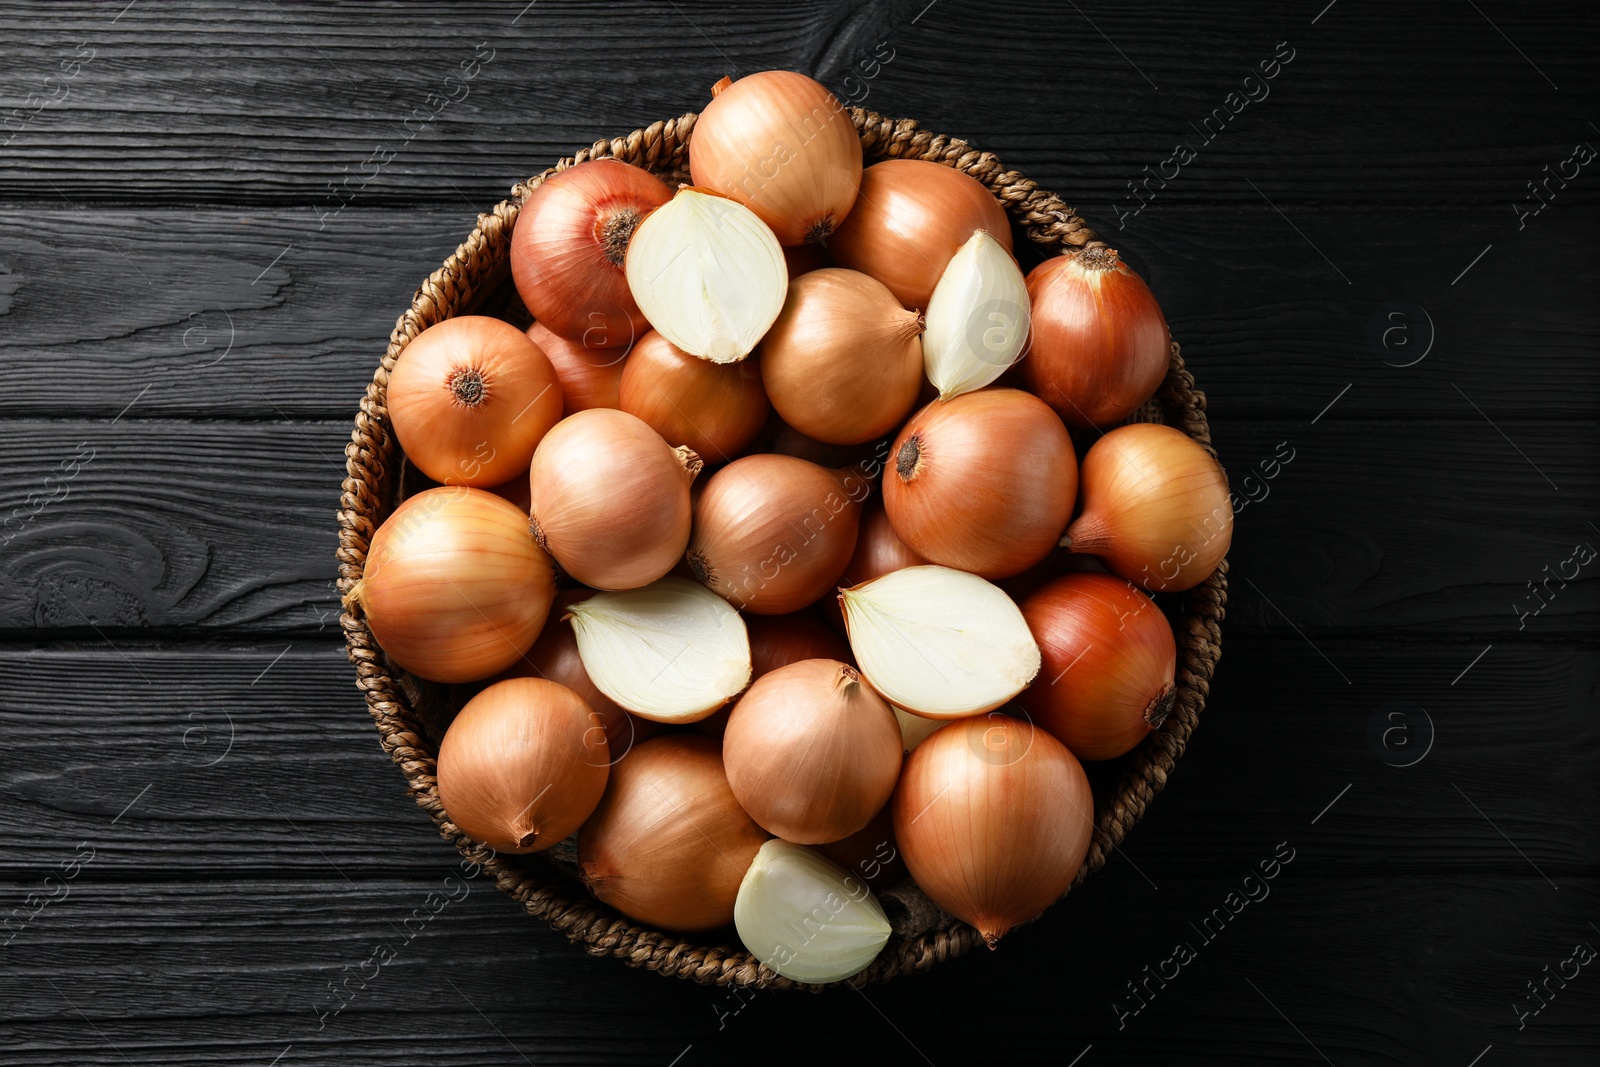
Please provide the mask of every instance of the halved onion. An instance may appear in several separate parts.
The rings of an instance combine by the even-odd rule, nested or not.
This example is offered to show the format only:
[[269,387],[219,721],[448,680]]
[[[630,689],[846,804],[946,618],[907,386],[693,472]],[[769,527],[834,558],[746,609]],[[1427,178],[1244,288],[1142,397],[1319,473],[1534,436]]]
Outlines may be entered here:
[[751,953],[777,973],[798,982],[825,983],[845,979],[865,969],[880,954],[892,931],[883,909],[863,881],[811,849],[779,840],[770,840],[761,847],[745,875],[736,898],[734,916],[740,939]]

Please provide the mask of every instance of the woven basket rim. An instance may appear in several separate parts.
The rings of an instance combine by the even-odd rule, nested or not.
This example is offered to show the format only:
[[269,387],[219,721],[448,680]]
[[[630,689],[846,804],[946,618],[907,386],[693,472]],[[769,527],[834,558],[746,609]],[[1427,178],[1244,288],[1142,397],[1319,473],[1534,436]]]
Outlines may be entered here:
[[[796,983],[773,972],[742,949],[700,944],[692,939],[639,925],[555,874],[541,875],[466,837],[446,816],[438,799],[433,755],[413,703],[417,687],[386,661],[358,606],[348,599],[341,621],[348,652],[383,748],[407,779],[408,791],[465,859],[469,875],[488,871],[500,889],[592,954],[618,957],[627,964],[712,985],[819,990],[833,986],[858,986],[929,968],[982,942],[975,928],[953,919],[912,939],[893,938],[872,966],[853,978],[825,986]],[[391,509],[398,484],[401,452],[387,419],[386,396],[389,375],[406,344],[430,325],[472,309],[504,279],[511,234],[522,202],[545,178],[587,159],[615,157],[657,172],[687,171],[687,148],[697,115],[691,113],[599,142],[512,188],[512,196],[485,213],[454,253],[420,285],[409,308],[401,314],[359,407],[350,441],[339,509],[339,590],[346,595],[361,577],[371,537]],[[1113,797],[1096,811],[1093,839],[1072,887],[1100,868],[1161,790],[1197,724],[1220,653],[1220,623],[1225,614],[1228,563],[1224,559],[1209,579],[1184,594],[1183,614],[1175,626],[1179,655],[1175,704],[1165,723],[1135,749]],[[849,107],[868,163],[890,158],[924,159],[961,170],[989,187],[1026,238],[1048,253],[1105,244],[1061,199],[967,142],[923,130],[918,123]],[[1173,342],[1168,373],[1146,417],[1177,427],[1213,454],[1204,398]]]

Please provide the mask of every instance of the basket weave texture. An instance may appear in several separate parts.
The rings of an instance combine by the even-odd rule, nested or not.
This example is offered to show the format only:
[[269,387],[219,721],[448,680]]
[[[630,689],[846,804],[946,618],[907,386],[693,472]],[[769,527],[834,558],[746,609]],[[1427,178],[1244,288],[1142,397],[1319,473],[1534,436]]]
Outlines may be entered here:
[[[544,920],[595,955],[620,957],[627,964],[712,985],[821,990],[780,977],[736,945],[709,945],[637,924],[592,897],[544,856],[502,856],[467,837],[445,816],[434,779],[440,693],[389,663],[356,604],[348,602],[341,620],[348,652],[384,749],[405,776],[410,793],[475,870],[481,869],[531,915]],[[523,198],[545,178],[585,160],[612,156],[666,176],[686,174],[689,141],[697,116],[691,113],[594,145],[513,189],[512,196],[483,216],[459,248],[420,285],[410,307],[400,316],[354,421],[339,512],[339,588],[345,594],[361,578],[371,537],[397,503],[403,456],[387,415],[388,378],[408,343],[425,329],[455,315],[483,312],[507,287],[510,240]],[[1122,777],[1108,796],[1097,797],[1093,840],[1073,886],[1102,867],[1168,779],[1198,721],[1220,653],[1220,624],[1225,612],[1228,564],[1224,560],[1210,578],[1184,595],[1176,627],[1178,654],[1176,701],[1167,721],[1121,762]],[[889,157],[928,160],[964,171],[993,191],[1016,226],[1045,254],[1104,244],[1059,198],[965,142],[921,129],[916,122],[849,108],[869,164]],[[847,984],[862,985],[929,968],[982,942],[975,928],[944,915],[934,928],[914,938],[893,937],[875,962]],[[1212,452],[1204,399],[1174,343],[1163,387],[1136,419],[1173,424]]]

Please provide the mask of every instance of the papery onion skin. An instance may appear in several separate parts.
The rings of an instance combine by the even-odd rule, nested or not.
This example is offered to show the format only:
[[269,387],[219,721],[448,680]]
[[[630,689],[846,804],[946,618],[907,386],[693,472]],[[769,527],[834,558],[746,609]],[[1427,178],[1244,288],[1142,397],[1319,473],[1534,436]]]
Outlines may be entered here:
[[437,483],[485,488],[505,482],[527,466],[538,443],[561,416],[562,395],[554,369],[541,349],[512,325],[491,317],[471,315],[447,319],[425,330],[407,345],[390,376],[386,402],[397,439],[413,464]]
[[620,408],[619,391],[628,348],[594,349],[562,337],[536,321],[527,328],[527,336],[539,345],[549,360],[560,383],[563,400],[562,413],[566,415],[596,407]]
[[891,798],[864,828],[845,838],[816,846],[816,850],[864,882],[875,892],[892,887],[905,877],[906,868],[894,838]]
[[643,743],[613,768],[603,801],[579,832],[578,855],[583,880],[596,897],[639,922],[673,931],[688,932],[711,929],[730,923],[740,884],[757,851],[769,837],[738,804],[728,786],[718,745],[707,738],[672,734]]
[[1071,751],[1042,729],[999,713],[950,723],[925,740],[908,758],[892,804],[896,836],[910,873],[922,890],[943,909],[977,928],[991,949],[1011,928],[1036,916],[1068,890],[1085,858],[1093,833],[1093,799],[1087,776]]
[[634,746],[663,732],[665,725],[629,713],[594,685],[582,663],[574,631],[563,615],[572,604],[593,595],[589,590],[575,589],[558,593],[541,634],[530,650],[507,670],[496,676],[496,681],[512,678],[543,678],[572,690],[590,707],[593,725],[604,730],[612,763],[619,760]]
[[763,383],[774,408],[789,426],[810,437],[831,444],[859,444],[888,434],[905,419],[915,405],[922,383],[923,353],[921,316],[902,308],[885,286],[864,274],[838,267],[815,270],[791,281],[784,307],[760,344]]
[[1018,574],[1051,554],[1070,518],[1077,491],[1077,464],[1070,437],[1055,413],[1039,399],[1018,389],[989,388],[929,404],[911,418],[893,444],[883,486],[885,510],[896,534],[913,550],[930,561],[994,579]]
[[628,356],[619,389],[619,408],[643,420],[671,445],[687,447],[714,464],[729,461],[747,447],[764,425],[770,409],[757,361],[748,359],[731,364],[718,364],[686,354],[653,329],[642,337]]
[[729,785],[742,806],[766,830],[794,844],[818,844],[837,841],[862,829],[890,798],[900,773],[902,748],[899,727],[889,707],[848,664],[828,659],[812,659],[786,665],[756,680],[733,708],[722,744]]
[[741,885],[734,909],[738,935],[751,954],[776,973],[797,982],[822,984],[845,980],[871,966],[893,932],[882,907],[862,880],[815,850],[777,839],[763,844]]
[[851,211],[862,176],[862,146],[853,123],[837,98],[816,80],[793,71],[771,70],[748,75],[718,89],[696,122],[689,149],[691,175],[694,183],[744,203],[770,227],[784,246],[826,240]]
[[691,518],[689,484],[700,469],[699,457],[678,453],[642,420],[621,411],[596,407],[565,418],[548,434],[534,455],[530,473],[532,522],[540,542],[575,580],[598,589],[617,590],[642,587],[670,572],[688,544]]
[[906,545],[895,532],[880,497],[869,501],[864,510],[858,535],[856,549],[841,581],[842,586],[855,586],[863,584],[890,572],[908,567],[926,565],[932,562]]
[[645,216],[671,199],[672,192],[665,184],[641,168],[612,158],[583,162],[545,180],[524,201],[512,236],[510,257],[514,283],[528,310],[551,330],[589,349],[613,349],[626,346],[650,328],[627,284],[622,264],[632,233]]
[[[777,616],[749,615],[744,617],[750,644],[752,667],[752,682],[779,668],[799,661],[819,658],[851,662],[849,645],[839,634],[809,612],[801,612]],[[695,732],[709,737],[722,738],[733,707],[727,706],[694,724]]]
[[1110,430],[1089,449],[1081,466],[1082,510],[1060,542],[1072,552],[1096,554],[1111,571],[1152,591],[1182,591],[1201,583],[1213,573],[1230,548],[1234,513],[1225,475],[1214,457],[1195,441],[1173,427],[1147,423],[1133,423]]
[[1083,760],[1109,760],[1130,751],[1167,718],[1175,699],[1176,642],[1171,627],[1151,598],[1124,579],[1082,572],[1062,577],[1042,587],[1019,605],[1043,654],[1041,675],[1018,701],[1034,720]]
[[1104,427],[1124,420],[1140,408],[1164,382],[1170,360],[1170,332],[1158,302],[1142,278],[1119,259],[1115,250],[1095,247],[1050,258],[1031,270],[1026,281],[1032,309],[1032,333],[1028,355],[1019,366],[1027,388],[1051,405],[1067,425],[1077,428]]
[[1012,244],[1007,214],[993,194],[980,182],[959,170],[926,160],[893,159],[874,164],[862,171],[860,193],[851,216],[828,241],[829,254],[837,264],[868,274],[886,285],[905,308],[926,309],[939,279],[950,260],[976,230],[985,230],[1010,251]]
[[607,782],[611,760],[603,732],[597,730],[592,710],[576,693],[556,683],[533,677],[501,681],[480,692],[457,714],[440,745],[436,764],[439,799],[448,817],[466,834],[502,853],[529,853],[546,849],[573,834],[598,806]]
[[793,457],[762,454],[740,458],[711,477],[696,507],[688,558],[696,578],[741,610],[766,615],[789,614],[814,602],[834,587],[853,553],[862,502],[871,486],[860,478],[847,485],[835,472]]
[[554,565],[529,532],[527,516],[512,504],[484,490],[442,486],[408,498],[372,536],[362,579],[347,596],[361,604],[374,637],[393,663],[424,678],[447,683],[476,681],[503,670],[530,648],[544,624],[556,591]]

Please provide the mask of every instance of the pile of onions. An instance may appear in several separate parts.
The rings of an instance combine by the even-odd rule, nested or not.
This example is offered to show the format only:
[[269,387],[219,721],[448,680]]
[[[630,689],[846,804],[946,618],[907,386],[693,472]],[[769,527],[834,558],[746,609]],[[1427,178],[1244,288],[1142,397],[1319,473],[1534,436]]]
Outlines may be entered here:
[[852,214],[828,241],[828,252],[837,264],[876,277],[906,308],[925,309],[947,264],[976,231],[985,230],[1008,250],[1012,249],[1009,221],[998,200],[980,182],[951,167],[923,160],[893,159],[875,164],[861,172],[860,194]]
[[854,550],[860,514],[860,500],[851,498],[837,473],[803,460],[774,455],[756,455],[734,461],[711,477],[695,508],[692,537],[687,558],[696,578],[740,609],[759,614],[788,614],[813,603],[835,586]]
[[835,444],[855,444],[879,438],[901,424],[916,402],[923,382],[922,318],[900,306],[886,287],[866,275],[841,268],[816,269],[790,282],[785,306],[761,343],[762,381],[775,409],[790,427],[817,440]]
[[1076,495],[1078,473],[1071,439],[1058,417],[1039,398],[1015,389],[991,388],[928,404],[907,423],[895,440],[883,487],[885,511],[896,534],[914,551],[934,562],[993,579],[1017,574],[1040,561],[1055,547],[1071,514]]
[[673,196],[664,182],[642,169],[610,158],[580,163],[542,182],[524,201],[511,240],[511,269],[517,291],[534,318],[556,333],[589,349],[624,348],[650,328],[630,291],[623,269],[631,238],[642,220]]
[[442,484],[487,487],[502,484],[527,469],[536,446],[562,415],[562,393],[549,359],[533,341],[506,322],[483,316],[464,316],[445,320],[425,330],[406,346],[390,377],[387,404],[396,434],[409,459],[430,478]]
[[1093,798],[1086,774],[1069,750],[1043,730],[1002,714],[952,722],[930,736],[908,757],[894,800],[894,829],[907,865],[920,888],[940,907],[977,928],[990,948],[1016,925],[1031,920],[1068,890],[1086,855],[1093,832]]
[[1115,573],[1153,591],[1181,591],[1201,583],[1215,571],[1231,544],[1233,512],[1225,476],[1213,456],[1183,432],[1163,425],[1134,423],[1109,431],[1088,450],[1082,465],[1082,513],[1073,521],[1061,543],[1073,552],[1095,554]]
[[527,328],[527,336],[538,345],[553,367],[564,402],[563,415],[590,408],[620,408],[619,390],[628,348],[594,349],[560,336],[536,321]]
[[615,406],[645,422],[671,445],[685,446],[710,462],[725,462],[743,451],[764,425],[769,407],[760,372],[752,360],[722,365],[688,355],[653,330],[642,337],[629,354],[621,376],[618,401]]
[[739,805],[728,785],[718,744],[707,738],[678,735],[657,738],[639,746],[612,769],[603,800],[578,835],[578,858],[584,882],[595,896],[636,920],[670,931],[710,930],[731,922],[740,885],[756,853],[769,837]]
[[682,555],[689,539],[691,514],[689,487],[702,465],[692,450],[675,449],[642,420],[618,410],[597,408],[577,413],[561,421],[543,440],[533,456],[530,475],[532,521],[541,545],[577,580],[598,589],[630,589],[645,585],[668,573]]
[[527,516],[506,500],[480,489],[440,486],[406,500],[372,536],[363,577],[346,596],[361,606],[369,628],[391,661],[421,677],[445,683],[474,681],[506,669],[530,648],[544,624],[556,592],[554,566],[529,532]]
[[467,703],[452,722],[440,746],[437,761],[438,795],[448,817],[464,832],[504,853],[527,853],[546,849],[574,833],[597,807],[606,786],[611,760],[603,731],[596,730],[596,716],[579,696],[562,684],[535,678],[516,678],[492,684]]
[[1165,378],[1170,358],[1170,335],[1163,313],[1146,283],[1108,248],[1098,247],[1054,256],[1032,270],[1026,280],[1032,308],[1032,345],[1020,368],[1028,389],[1050,404],[1069,426],[1098,427],[1114,424],[1133,414],[1155,391]]
[[1019,700],[1033,720],[1065,744],[1080,759],[1105,761],[1128,752],[1164,721],[1174,704],[1176,645],[1171,627],[1150,597],[1123,579],[1099,574],[1081,573],[1064,576],[1041,587],[1021,603],[1021,611],[1042,652],[1042,674]]
[[838,99],[814,79],[790,71],[765,71],[733,81],[725,78],[713,87],[713,98],[698,117],[690,145],[690,172],[694,183],[745,204],[770,227],[783,246],[825,241],[852,210],[862,178],[862,147],[854,125]]
[[840,840],[862,829],[890,798],[900,773],[902,747],[899,727],[889,706],[864,683],[855,668],[833,659],[811,659],[784,666],[755,681],[731,712],[723,744],[729,783],[740,803],[763,828],[785,840],[801,844],[820,844]]

